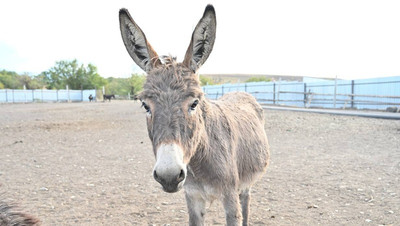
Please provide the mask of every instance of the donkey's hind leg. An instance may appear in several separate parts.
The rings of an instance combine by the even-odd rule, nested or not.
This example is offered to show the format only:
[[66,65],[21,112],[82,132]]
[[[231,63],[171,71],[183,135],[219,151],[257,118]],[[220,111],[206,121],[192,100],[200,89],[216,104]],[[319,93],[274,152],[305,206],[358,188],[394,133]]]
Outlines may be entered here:
[[189,215],[189,225],[192,226],[203,226],[205,221],[206,207],[206,200],[202,197],[200,193],[196,192],[192,193],[193,192],[185,192],[185,194]]
[[249,217],[250,199],[250,189],[246,189],[241,192],[239,196],[242,210],[243,222],[243,226],[247,226],[248,224]]

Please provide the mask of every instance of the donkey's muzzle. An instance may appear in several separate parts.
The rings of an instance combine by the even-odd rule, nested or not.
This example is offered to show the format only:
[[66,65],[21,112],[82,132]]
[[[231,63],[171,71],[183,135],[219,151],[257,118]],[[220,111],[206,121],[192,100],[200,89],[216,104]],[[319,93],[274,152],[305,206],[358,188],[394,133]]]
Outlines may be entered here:
[[184,169],[180,170],[179,174],[175,174],[163,175],[162,176],[158,175],[156,170],[155,169],[153,173],[154,179],[162,185],[164,191],[169,193],[173,193],[178,191],[182,188],[184,180],[185,180],[186,177]]
[[154,179],[162,185],[164,191],[171,193],[179,191],[182,187],[185,181],[187,169],[186,165],[183,161],[183,151],[179,145],[175,143],[170,143],[166,144],[161,144],[157,149],[156,155],[157,161],[154,168],[153,173]]

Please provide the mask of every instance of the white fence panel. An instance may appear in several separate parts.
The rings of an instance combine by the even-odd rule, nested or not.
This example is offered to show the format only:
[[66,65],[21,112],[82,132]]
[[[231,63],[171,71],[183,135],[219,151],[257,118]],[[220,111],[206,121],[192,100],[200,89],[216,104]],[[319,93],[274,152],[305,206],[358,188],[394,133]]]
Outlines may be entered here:
[[26,90],[0,89],[0,103],[18,103],[41,102],[66,102],[70,101],[72,102],[89,101],[88,97],[91,95],[96,98],[96,90],[46,90],[44,89]]

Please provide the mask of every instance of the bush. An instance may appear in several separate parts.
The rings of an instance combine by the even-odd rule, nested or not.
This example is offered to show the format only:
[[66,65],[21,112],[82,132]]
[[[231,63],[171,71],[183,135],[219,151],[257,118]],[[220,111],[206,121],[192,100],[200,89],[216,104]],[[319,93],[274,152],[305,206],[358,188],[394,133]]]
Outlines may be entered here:
[[272,80],[269,78],[267,78],[263,76],[259,76],[257,77],[252,77],[248,79],[245,81],[246,83],[251,82],[269,82]]
[[215,83],[211,77],[207,77],[207,76],[200,75],[199,77],[201,84],[201,86],[212,85],[216,84]]

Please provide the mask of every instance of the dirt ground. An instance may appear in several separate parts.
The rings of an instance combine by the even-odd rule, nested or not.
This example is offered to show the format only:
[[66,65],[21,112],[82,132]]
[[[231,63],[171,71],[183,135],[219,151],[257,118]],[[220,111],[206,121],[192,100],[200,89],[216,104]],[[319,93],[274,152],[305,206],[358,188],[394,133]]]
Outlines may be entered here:
[[[152,169],[155,162],[145,124],[145,112],[138,103],[123,101],[90,103],[1,104],[0,112],[0,193],[23,208],[27,212],[40,218],[43,225],[185,225],[189,221],[183,191],[173,194],[164,193],[152,176]],[[400,225],[400,121],[294,112],[265,110],[266,127],[271,149],[271,164],[265,176],[253,187],[250,224],[258,225]],[[206,216],[206,225],[225,225],[225,219],[222,205],[215,201],[208,209]]]

